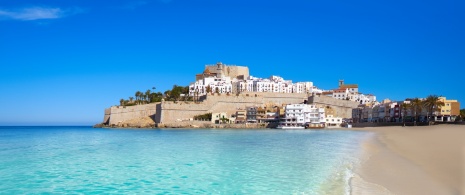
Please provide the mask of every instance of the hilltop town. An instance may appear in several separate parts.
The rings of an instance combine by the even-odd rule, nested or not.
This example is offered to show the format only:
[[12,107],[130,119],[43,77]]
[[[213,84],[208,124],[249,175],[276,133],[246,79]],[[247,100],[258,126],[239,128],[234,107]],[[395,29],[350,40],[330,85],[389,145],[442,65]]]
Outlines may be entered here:
[[460,103],[456,100],[451,100],[433,95],[423,98],[411,98],[400,101],[394,101],[387,99],[378,102],[374,94],[364,94],[360,92],[358,84],[345,84],[344,80],[340,80],[334,89],[320,89],[310,81],[294,83],[281,77],[272,75],[268,78],[258,78],[250,75],[248,67],[244,66],[228,65],[219,62],[216,64],[206,65],[204,71],[195,75],[195,80],[187,87],[175,86],[164,94],[152,92],[148,89],[145,95],[141,92],[136,92],[136,100],[121,100],[119,106],[113,106],[105,110],[103,126],[118,127],[193,127],[262,128],[279,126],[283,128],[305,127],[309,128],[340,127],[344,124],[356,124],[360,126],[412,124],[417,125],[433,122],[454,122],[461,119],[460,112]]

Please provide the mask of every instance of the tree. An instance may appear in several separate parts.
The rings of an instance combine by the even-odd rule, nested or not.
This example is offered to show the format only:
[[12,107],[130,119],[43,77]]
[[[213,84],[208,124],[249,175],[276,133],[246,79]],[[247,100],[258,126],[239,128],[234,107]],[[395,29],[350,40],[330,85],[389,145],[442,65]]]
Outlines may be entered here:
[[161,100],[163,96],[164,95],[160,92],[156,92],[158,93],[152,93],[152,97],[151,102],[161,102]]
[[413,112],[412,111],[413,115],[414,113],[415,121],[418,121],[418,114],[421,113],[423,105],[424,105],[423,101],[422,101],[418,98],[414,98],[411,102],[411,108]]
[[120,106],[124,106],[124,102],[125,100],[124,99],[120,99]]
[[130,102],[132,102],[134,98],[135,97],[129,97]]
[[402,103],[400,106],[401,111],[402,115],[402,121],[404,124],[405,127],[405,118],[407,114],[407,111],[411,108],[411,104],[409,103]]
[[217,87],[216,86],[215,93],[219,94],[219,88]]
[[135,93],[136,101],[136,102],[140,103],[142,92],[138,91]]
[[209,93],[213,92],[212,91],[211,87],[209,86],[206,87],[206,92]]
[[461,109],[460,111],[460,115],[464,121],[465,119],[465,109]]
[[148,90],[145,92],[145,96],[148,104],[149,103],[151,102],[151,98],[150,97],[151,92],[152,91]]
[[184,94],[184,101],[185,101],[189,100],[190,96],[189,91],[189,86],[185,86],[183,89],[182,93]]
[[223,115],[221,119],[219,120],[223,121],[220,123],[224,123],[222,124],[229,122],[229,119],[224,117]]
[[[428,113],[429,111],[429,116],[433,117],[433,113],[438,110],[439,110],[441,106],[444,106],[444,102],[440,101],[439,100],[439,96],[435,95],[429,95],[426,99],[424,104],[427,109]],[[429,119],[428,120],[429,122]]]
[[211,121],[212,117],[212,113],[205,113],[207,114],[200,115],[196,115],[192,118],[194,118],[194,120],[210,121]]
[[179,100],[180,97],[182,93],[183,89],[183,87],[181,86],[174,85],[172,89],[170,94],[171,98],[175,101]]
[[166,100],[170,100],[171,96],[170,98],[171,92],[171,90],[167,90],[164,92],[164,96]]

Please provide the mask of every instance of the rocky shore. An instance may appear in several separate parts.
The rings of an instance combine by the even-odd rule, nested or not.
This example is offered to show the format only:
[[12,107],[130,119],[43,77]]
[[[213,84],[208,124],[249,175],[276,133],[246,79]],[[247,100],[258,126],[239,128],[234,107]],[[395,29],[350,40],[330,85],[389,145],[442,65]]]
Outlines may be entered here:
[[209,121],[182,121],[170,123],[161,123],[157,124],[149,117],[141,117],[143,118],[132,119],[127,121],[123,121],[115,125],[106,125],[102,123],[94,125],[94,128],[194,128],[209,129],[213,128],[220,129],[259,129],[274,128],[278,124],[260,124],[256,123],[238,124],[214,124]]

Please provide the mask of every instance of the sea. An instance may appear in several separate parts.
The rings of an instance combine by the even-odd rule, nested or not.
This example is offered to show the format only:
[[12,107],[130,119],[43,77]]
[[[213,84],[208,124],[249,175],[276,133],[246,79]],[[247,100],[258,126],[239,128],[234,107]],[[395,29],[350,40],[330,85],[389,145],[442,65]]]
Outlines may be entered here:
[[87,127],[0,127],[0,194],[350,194],[349,180],[353,175],[354,166],[360,163],[361,147],[360,143],[372,136],[370,132],[339,130],[302,130],[206,129],[107,129]]

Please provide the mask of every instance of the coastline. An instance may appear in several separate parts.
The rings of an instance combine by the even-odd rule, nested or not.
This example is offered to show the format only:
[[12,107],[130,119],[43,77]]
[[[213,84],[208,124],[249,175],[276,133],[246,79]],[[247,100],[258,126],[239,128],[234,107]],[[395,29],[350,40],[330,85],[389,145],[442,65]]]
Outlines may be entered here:
[[465,129],[463,125],[437,125],[433,126],[399,127],[381,127],[355,128],[352,130],[358,130],[376,132],[372,139],[368,139],[361,143],[362,151],[361,163],[354,171],[354,177],[350,180],[351,194],[458,194],[465,193],[464,182]]

